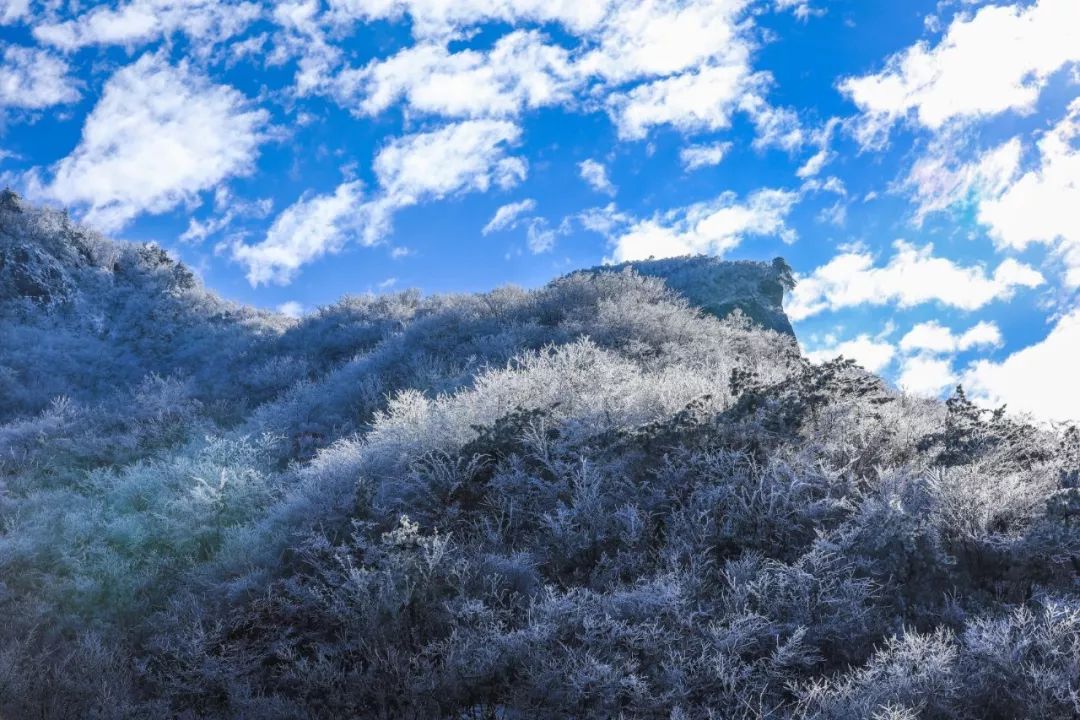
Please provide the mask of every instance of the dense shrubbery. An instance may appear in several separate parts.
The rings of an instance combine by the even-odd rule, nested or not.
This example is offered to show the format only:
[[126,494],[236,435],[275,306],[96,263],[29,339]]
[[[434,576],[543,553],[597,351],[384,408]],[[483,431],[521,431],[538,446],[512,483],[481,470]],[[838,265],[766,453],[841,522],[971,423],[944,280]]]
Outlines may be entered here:
[[[0,379],[0,716],[15,718],[342,718],[1069,718],[1080,714],[1080,439],[1075,431],[1038,428],[1002,413],[986,413],[957,392],[947,405],[901,396],[847,361],[810,366],[789,336],[700,313],[655,280],[627,272],[572,275],[533,292],[505,289],[479,296],[350,298],[295,323],[221,304],[159,257],[99,242],[98,254],[129,258],[135,275],[166,280],[123,282],[99,264],[65,288],[75,300],[18,299],[19,316],[3,323]],[[120,323],[95,329],[83,311],[127,297]]]

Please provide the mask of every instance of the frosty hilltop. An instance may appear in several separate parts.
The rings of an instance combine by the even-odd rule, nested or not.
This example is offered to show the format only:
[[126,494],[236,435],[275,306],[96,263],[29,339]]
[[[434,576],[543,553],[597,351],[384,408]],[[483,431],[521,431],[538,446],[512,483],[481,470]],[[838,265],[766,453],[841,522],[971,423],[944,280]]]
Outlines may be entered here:
[[813,364],[802,358],[781,304],[793,277],[786,263],[725,262],[699,256],[577,271],[537,289],[424,297],[419,292],[350,296],[298,319],[223,301],[159,248],[114,242],[6,191],[0,197],[0,617],[0,718],[634,718],[1002,719],[1080,716],[1080,433],[982,409],[958,392],[946,403],[903,395],[847,360]]
[[[80,399],[92,397],[99,382],[114,389],[118,382],[136,383],[148,373],[196,376],[216,385],[210,375],[221,371],[221,365],[254,350],[277,355],[274,344],[284,342],[302,325],[270,312],[244,307],[222,300],[201,286],[190,270],[156,246],[114,242],[72,222],[65,213],[33,207],[8,188],[0,194],[0,305],[5,317],[22,322],[7,329],[23,339],[10,338],[9,353],[21,345],[57,348],[59,343],[71,343],[65,355],[43,363],[30,349],[34,363],[12,357],[5,378],[14,385],[4,395],[7,404],[31,392],[38,395],[33,402],[13,403],[20,411],[39,411],[56,396]],[[582,272],[588,275],[631,271],[642,276],[658,278],[703,311],[722,319],[737,309],[759,326],[795,336],[782,308],[784,288],[792,283],[790,269],[779,257],[772,263],[726,262],[705,256],[600,267]],[[87,376],[85,363],[74,362],[78,356],[91,356],[97,379]],[[8,417],[9,407],[0,407],[0,418]]]

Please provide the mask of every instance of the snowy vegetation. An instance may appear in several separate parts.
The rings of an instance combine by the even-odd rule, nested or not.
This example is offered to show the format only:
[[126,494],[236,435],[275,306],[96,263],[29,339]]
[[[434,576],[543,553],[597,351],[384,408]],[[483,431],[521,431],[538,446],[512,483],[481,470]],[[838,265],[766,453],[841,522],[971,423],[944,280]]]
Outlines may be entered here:
[[158,250],[112,243],[7,196],[0,203],[0,628],[0,718],[882,718],[1068,718],[1080,715],[1080,433],[980,409],[958,392],[945,404],[900,395],[848,361],[808,364],[789,334],[759,327],[739,312],[722,318],[703,312],[657,279],[627,269],[573,274],[532,292],[506,288],[479,295],[352,297],[298,320],[229,305],[201,288],[192,275]]

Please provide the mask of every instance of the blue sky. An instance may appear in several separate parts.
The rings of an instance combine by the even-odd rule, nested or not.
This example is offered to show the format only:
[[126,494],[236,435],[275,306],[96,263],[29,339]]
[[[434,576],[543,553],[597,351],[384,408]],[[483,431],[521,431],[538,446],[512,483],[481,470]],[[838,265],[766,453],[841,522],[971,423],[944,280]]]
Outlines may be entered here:
[[36,201],[61,206],[115,238],[158,242],[198,270],[209,287],[234,300],[302,313],[346,294],[417,288],[430,292],[482,290],[508,283],[534,287],[568,271],[612,260],[699,253],[754,259],[787,258],[801,279],[787,306],[804,349],[816,360],[845,353],[915,394],[938,395],[960,381],[978,398],[1048,419],[1080,419],[1080,309],[1080,41],[1080,3],[1070,0],[985,3],[962,0],[882,2],[803,0],[304,0],[279,3],[152,0],[100,3],[0,0],[0,172],[2,180]]

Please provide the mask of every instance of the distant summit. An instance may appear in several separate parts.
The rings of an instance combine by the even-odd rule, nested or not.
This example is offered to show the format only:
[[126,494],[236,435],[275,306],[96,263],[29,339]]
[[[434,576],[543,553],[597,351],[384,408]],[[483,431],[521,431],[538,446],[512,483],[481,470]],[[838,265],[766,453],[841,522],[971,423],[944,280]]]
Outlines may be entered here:
[[686,256],[673,258],[630,262],[594,268],[585,272],[619,272],[629,268],[642,275],[662,279],[668,287],[682,295],[696,307],[719,318],[723,318],[738,309],[759,326],[793,336],[794,331],[783,309],[784,291],[793,288],[794,282],[791,269],[784,259],[777,257],[771,263],[751,261],[726,261],[706,256]]

